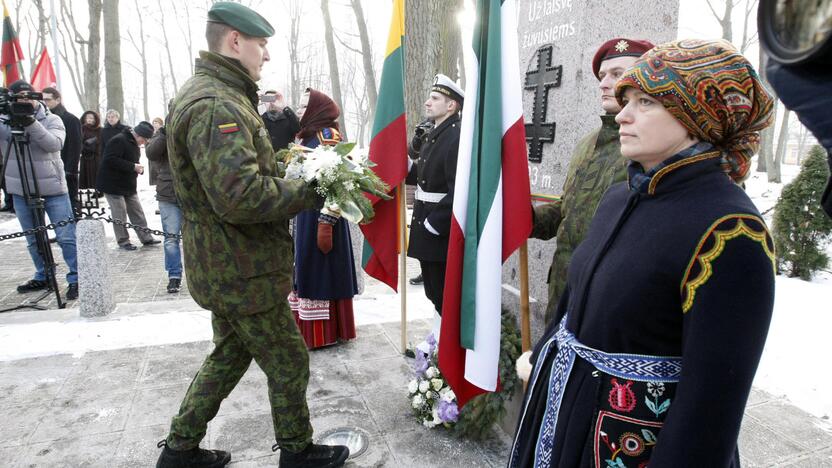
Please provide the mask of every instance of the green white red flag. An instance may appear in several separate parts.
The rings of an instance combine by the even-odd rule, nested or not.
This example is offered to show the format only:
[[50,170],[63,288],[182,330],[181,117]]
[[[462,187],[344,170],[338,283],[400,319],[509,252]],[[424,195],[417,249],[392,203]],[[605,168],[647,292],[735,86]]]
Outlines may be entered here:
[[501,332],[501,264],[527,239],[532,227],[527,157],[518,54],[515,0],[477,0],[476,21],[472,42],[473,53],[466,61],[466,98],[463,112],[443,305],[439,359],[440,369],[455,393],[460,407],[477,394],[497,390]]

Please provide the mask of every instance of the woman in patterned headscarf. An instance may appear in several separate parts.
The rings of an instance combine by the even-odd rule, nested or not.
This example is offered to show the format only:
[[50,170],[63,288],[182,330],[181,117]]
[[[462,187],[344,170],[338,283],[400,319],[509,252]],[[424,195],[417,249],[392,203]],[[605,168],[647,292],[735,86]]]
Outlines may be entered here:
[[[293,234],[295,246],[294,290],[289,298],[289,303],[308,348],[312,349],[335,344],[339,342],[356,338],[352,298],[358,291],[353,252],[348,222],[334,214],[313,210],[305,210],[295,217]],[[309,88],[304,94],[297,110],[301,129],[297,135],[298,143],[309,148],[314,148],[320,145],[336,145],[342,141],[337,122],[341,110],[330,97],[319,91]]]
[[737,439],[743,412],[770,323],[774,294],[773,242],[757,209],[737,183],[747,177],[748,161],[758,146],[760,130],[771,124],[772,101],[749,62],[727,42],[687,40],[657,46],[639,59],[617,84],[616,96],[624,109],[617,115],[622,155],[629,159],[629,182],[612,186],[602,199],[584,242],[575,251],[568,271],[567,290],[559,305],[556,321],[536,347],[532,360],[534,366],[509,465],[513,467],[709,467],[739,467]]

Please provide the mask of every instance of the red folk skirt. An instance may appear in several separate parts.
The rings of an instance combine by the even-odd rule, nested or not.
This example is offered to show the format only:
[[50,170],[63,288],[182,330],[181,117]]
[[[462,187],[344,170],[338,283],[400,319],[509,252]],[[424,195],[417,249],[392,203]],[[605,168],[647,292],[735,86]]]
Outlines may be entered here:
[[356,338],[352,298],[329,301],[329,318],[318,320],[302,320],[296,307],[292,307],[295,320],[308,348],[313,349],[335,344],[340,340],[350,340]]

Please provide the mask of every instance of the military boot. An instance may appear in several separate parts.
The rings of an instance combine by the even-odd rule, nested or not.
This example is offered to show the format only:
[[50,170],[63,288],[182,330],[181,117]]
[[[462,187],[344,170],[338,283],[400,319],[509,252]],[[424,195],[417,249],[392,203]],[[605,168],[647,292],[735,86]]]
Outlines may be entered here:
[[[345,446],[335,445],[337,446],[319,445],[311,443],[301,452],[294,453],[284,449],[281,449],[279,468],[333,468],[342,467],[349,455],[349,449]],[[271,448],[276,452],[280,447],[276,444]]]
[[230,462],[231,458],[230,453],[219,450],[206,450],[198,447],[188,450],[174,450],[168,447],[166,441],[162,440],[156,446],[164,448],[156,464],[156,468],[220,468],[224,467]]

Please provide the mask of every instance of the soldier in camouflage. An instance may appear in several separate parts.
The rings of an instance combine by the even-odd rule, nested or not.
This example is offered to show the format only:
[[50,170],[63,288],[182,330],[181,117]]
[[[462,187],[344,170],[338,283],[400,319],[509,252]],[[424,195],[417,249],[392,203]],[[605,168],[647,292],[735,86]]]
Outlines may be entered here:
[[547,324],[561,318],[555,316],[557,306],[566,284],[566,273],[572,253],[583,239],[602,196],[612,184],[627,180],[626,160],[621,156],[618,131],[619,126],[615,121],[615,116],[621,109],[614,96],[614,87],[619,77],[645,52],[653,47],[651,42],[620,38],[616,38],[604,43],[595,54],[593,61],[593,72],[598,79],[601,96],[601,104],[604,114],[600,116],[602,125],[579,141],[573,152],[560,200],[534,207],[534,227],[530,237],[547,240],[557,236],[557,245],[548,275],[548,302],[545,318]]
[[186,272],[192,297],[203,307],[212,311],[214,348],[194,377],[166,439],[158,444],[164,448],[156,467],[223,467],[231,460],[228,452],[198,448],[208,424],[254,360],[266,375],[277,447],[281,448],[280,467],[340,467],[350,453],[346,447],[314,445],[306,397],[310,359],[286,300],[292,286],[292,241],[288,229],[288,220],[302,210],[320,208],[323,200],[305,182],[280,179],[274,151],[263,121],[257,111],[259,70],[269,58],[266,39],[275,33],[271,25],[257,13],[237,3],[219,2],[211,6],[206,33],[209,47],[196,61],[194,76],[178,91],[168,125],[168,151],[175,187],[183,217],[182,232]]

